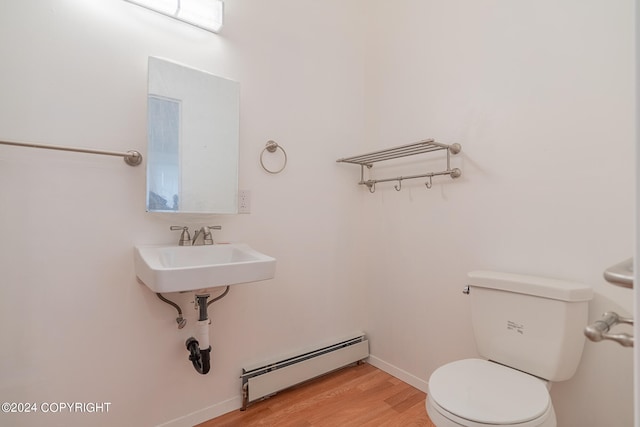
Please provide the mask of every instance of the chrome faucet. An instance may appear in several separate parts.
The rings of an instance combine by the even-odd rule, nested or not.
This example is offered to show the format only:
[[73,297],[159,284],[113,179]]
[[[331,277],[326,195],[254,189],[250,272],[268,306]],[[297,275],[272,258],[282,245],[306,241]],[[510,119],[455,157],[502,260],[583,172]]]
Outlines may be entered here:
[[170,226],[170,230],[177,231],[181,230],[182,231],[178,245],[181,246],[191,246],[192,242],[190,234],[187,226]]
[[187,226],[170,226],[170,229],[176,231],[182,231],[178,245],[181,246],[193,246],[198,245],[197,241],[201,234],[203,236],[201,245],[213,245],[214,243],[211,230],[221,230],[221,226],[204,226],[197,230],[194,234],[193,239],[191,237]]
[[211,230],[221,230],[221,226],[204,226],[199,229],[194,236],[192,245],[197,245],[196,240],[199,234],[203,235],[202,241],[203,241],[202,245],[213,245],[214,243]]

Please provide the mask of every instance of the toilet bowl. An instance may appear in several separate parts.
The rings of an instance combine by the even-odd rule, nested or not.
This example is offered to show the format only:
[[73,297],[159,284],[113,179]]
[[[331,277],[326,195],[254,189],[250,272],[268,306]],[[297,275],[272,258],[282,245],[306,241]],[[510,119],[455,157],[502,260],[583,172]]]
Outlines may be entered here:
[[437,427],[457,427],[461,426],[476,427],[492,426],[543,427],[556,427],[555,414],[548,391],[546,382],[536,377],[493,362],[479,359],[464,359],[447,364],[437,369],[430,377],[426,403],[429,416]]
[[458,360],[437,368],[430,376],[426,404],[427,413],[436,427],[497,427],[557,427],[556,416],[549,394],[550,382],[569,380],[574,375],[581,358],[584,342],[583,329],[587,322],[589,301],[593,295],[593,290],[584,284],[554,279],[486,271],[469,272],[470,283],[464,292],[470,296],[471,319],[478,352],[484,358]]

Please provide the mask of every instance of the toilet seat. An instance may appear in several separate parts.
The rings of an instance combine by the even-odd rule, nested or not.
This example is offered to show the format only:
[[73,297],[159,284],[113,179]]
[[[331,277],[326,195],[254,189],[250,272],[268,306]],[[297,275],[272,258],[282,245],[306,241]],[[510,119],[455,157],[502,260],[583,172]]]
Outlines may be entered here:
[[[448,419],[462,425],[476,426],[491,425],[512,426],[542,426],[551,415],[555,418],[548,391],[543,381],[538,378],[493,362],[479,359],[466,359],[447,364],[438,369],[430,376],[427,407],[435,410]],[[556,423],[551,420],[552,426]]]
[[542,417],[522,423],[514,424],[502,424],[504,425],[479,423],[464,419],[459,417],[447,411],[435,403],[431,397],[427,395],[426,407],[429,418],[436,427],[524,427],[557,427],[555,413],[552,404]]

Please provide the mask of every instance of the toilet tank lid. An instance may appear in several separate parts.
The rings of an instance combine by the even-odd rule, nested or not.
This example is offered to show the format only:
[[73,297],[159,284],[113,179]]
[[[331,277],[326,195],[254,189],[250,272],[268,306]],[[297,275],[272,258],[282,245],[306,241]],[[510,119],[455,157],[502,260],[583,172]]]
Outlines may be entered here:
[[574,302],[591,300],[593,296],[593,290],[590,286],[580,283],[556,279],[508,273],[489,271],[472,271],[467,274],[470,280],[469,285],[472,287],[480,287],[506,291],[531,295],[558,300]]

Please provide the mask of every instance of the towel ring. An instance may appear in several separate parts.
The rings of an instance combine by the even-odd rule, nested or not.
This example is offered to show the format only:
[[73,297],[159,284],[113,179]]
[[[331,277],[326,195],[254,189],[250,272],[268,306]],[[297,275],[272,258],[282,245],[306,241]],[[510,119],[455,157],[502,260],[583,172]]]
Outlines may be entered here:
[[[286,167],[287,163],[287,155],[285,150],[278,144],[274,140],[269,140],[266,144],[265,148],[261,151],[260,160],[261,165],[266,172],[273,174],[277,174],[281,172]],[[263,161],[263,157],[266,151],[271,152],[269,153],[274,153],[277,149],[281,150],[284,156],[284,162],[281,168],[277,170],[269,170],[265,165]]]

